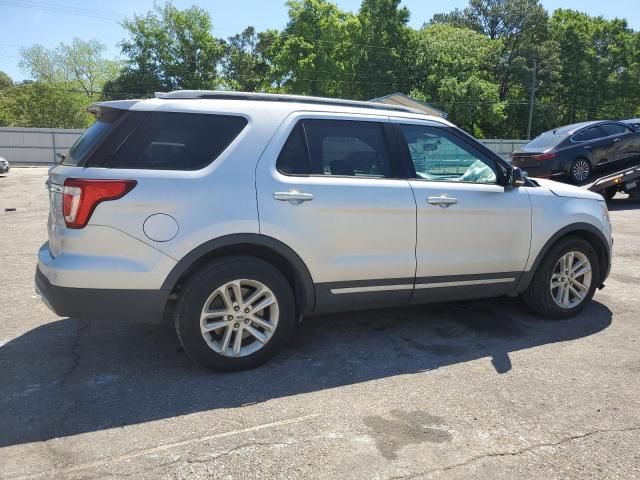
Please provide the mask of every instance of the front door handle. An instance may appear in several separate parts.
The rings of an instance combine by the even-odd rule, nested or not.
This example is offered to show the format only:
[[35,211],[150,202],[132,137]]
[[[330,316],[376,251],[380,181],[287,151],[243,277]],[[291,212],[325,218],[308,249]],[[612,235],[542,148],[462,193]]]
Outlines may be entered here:
[[437,205],[443,208],[447,208],[450,206],[458,203],[458,199],[450,197],[446,194],[435,197],[428,197],[426,202],[432,205]]
[[274,199],[280,201],[287,201],[293,204],[300,204],[300,203],[313,200],[313,194],[300,192],[295,190],[287,192],[276,192],[272,195]]

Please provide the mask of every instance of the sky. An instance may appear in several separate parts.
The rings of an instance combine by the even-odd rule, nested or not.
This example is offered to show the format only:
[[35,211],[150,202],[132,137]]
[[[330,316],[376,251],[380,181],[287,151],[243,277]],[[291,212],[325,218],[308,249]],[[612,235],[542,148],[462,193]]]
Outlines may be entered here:
[[[107,46],[107,57],[119,57],[120,50],[117,44],[126,36],[118,22],[125,17],[130,17],[135,13],[143,13],[153,8],[153,0],[112,0],[108,2],[83,0],[0,0],[0,70],[5,72],[16,81],[28,78],[18,67],[20,49],[37,43],[52,49],[61,42],[68,43],[76,36],[84,39],[97,38]],[[194,0],[173,0],[174,5],[181,9],[196,4],[210,12],[213,22],[215,36],[225,38],[240,32],[250,24],[260,31],[269,28],[283,29],[287,21],[287,11],[284,0],[210,0],[198,2]],[[602,15],[606,18],[626,18],[631,28],[640,31],[640,0],[542,0],[542,4],[551,12],[558,8],[569,8],[583,11],[594,16]],[[410,26],[418,28],[436,13],[447,12],[457,7],[462,8],[468,4],[468,0],[403,0],[402,4],[408,7],[411,13]],[[342,9],[356,11],[360,4],[360,0],[334,0]]]

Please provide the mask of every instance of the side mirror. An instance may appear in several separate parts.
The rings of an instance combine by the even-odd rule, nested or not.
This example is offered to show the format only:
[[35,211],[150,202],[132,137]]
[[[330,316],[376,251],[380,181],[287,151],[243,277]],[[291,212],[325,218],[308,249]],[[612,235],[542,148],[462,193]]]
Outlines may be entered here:
[[516,167],[512,167],[509,176],[509,182],[510,186],[515,188],[526,185],[525,178],[523,173],[520,168]]

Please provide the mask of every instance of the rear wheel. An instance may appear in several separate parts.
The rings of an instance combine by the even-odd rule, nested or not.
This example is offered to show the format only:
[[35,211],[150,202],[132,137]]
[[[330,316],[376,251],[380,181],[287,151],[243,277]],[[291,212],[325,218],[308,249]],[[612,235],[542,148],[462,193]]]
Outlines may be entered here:
[[220,259],[210,263],[191,276],[184,286],[176,308],[175,323],[177,334],[186,352],[194,359],[208,368],[218,371],[231,371],[252,368],[264,362],[283,345],[290,335],[294,324],[294,295],[288,282],[281,272],[266,262],[255,258],[238,256]]
[[582,158],[578,158],[572,162],[569,173],[571,180],[575,183],[579,184],[585,182],[590,176],[592,171],[592,167],[590,162],[586,159]]
[[522,299],[529,309],[535,313],[548,318],[568,318],[577,314],[585,308],[591,300],[599,281],[600,276],[597,254],[589,243],[579,237],[568,237],[551,248],[539,266],[531,282],[522,295]]

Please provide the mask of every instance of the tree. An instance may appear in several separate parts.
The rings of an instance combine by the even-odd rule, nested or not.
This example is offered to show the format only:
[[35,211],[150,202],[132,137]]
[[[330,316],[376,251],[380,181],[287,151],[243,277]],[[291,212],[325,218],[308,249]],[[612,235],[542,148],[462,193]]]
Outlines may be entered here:
[[9,87],[13,85],[13,81],[9,75],[2,71],[0,71],[0,90]]
[[399,7],[400,0],[363,0],[357,18],[359,25],[356,41],[357,45],[355,49],[357,97],[364,99],[370,99],[396,91],[406,91],[409,86],[407,80],[407,72],[413,59],[409,49],[410,44],[411,32],[407,25],[410,16],[409,11],[406,7]]
[[36,81],[51,84],[65,84],[65,88],[75,88],[81,91],[89,98],[95,98],[101,91],[106,82],[116,77],[119,69],[119,62],[103,58],[107,47],[96,39],[85,41],[75,37],[70,45],[61,43],[53,50],[48,50],[41,45],[36,44],[31,47],[21,49],[21,56],[20,67]]
[[79,93],[75,90],[63,89],[60,85],[47,82],[28,82],[11,86],[0,90],[0,125],[5,126],[52,128],[85,128],[91,123],[92,117],[87,113],[86,108],[91,102],[84,93]]
[[548,14],[538,0],[470,0],[469,6],[462,10],[456,9],[451,13],[434,15],[432,23],[445,23],[470,28],[485,35],[491,40],[502,40],[502,50],[499,60],[494,67],[495,76],[500,84],[500,100],[507,100],[514,81],[521,77],[523,72],[530,73],[526,67],[531,68],[533,59],[542,60],[542,52],[547,52],[554,47],[549,45]]
[[272,66],[273,81],[281,91],[309,95],[321,95],[335,97],[352,98],[354,81],[356,51],[353,40],[358,27],[357,19],[353,14],[342,11],[334,4],[325,0],[289,0],[289,22],[284,31],[278,34],[267,53],[267,57]]
[[254,27],[249,26],[241,33],[229,38],[223,64],[224,79],[228,87],[235,90],[248,91],[256,91],[269,89],[269,78],[270,66],[265,56],[266,51],[270,48],[277,34],[272,31],[257,33]]
[[628,28],[626,21],[617,19],[608,21],[601,17],[591,17],[581,12],[560,9],[555,12],[550,21],[551,29],[554,39],[558,42],[560,55],[563,66],[559,82],[561,86],[556,103],[558,116],[565,122],[608,117],[616,118],[634,116],[640,102],[640,79],[638,65],[638,34]]
[[421,29],[416,35],[412,49],[415,53],[416,71],[415,88],[411,91],[411,95],[424,101],[431,102],[447,111],[452,121],[477,136],[495,132],[505,119],[504,103],[499,99],[499,85],[491,75],[491,67],[498,61],[502,48],[501,40],[494,40],[467,28],[445,25],[434,24]]
[[181,11],[168,2],[162,6],[157,6],[152,10],[143,15],[134,15],[133,19],[126,19],[122,24],[130,36],[120,44],[122,53],[127,57],[126,66],[119,78],[105,86],[104,92],[107,97],[122,96],[149,96],[156,90],[195,89],[213,89],[221,82],[218,73],[218,66],[223,57],[225,50],[224,42],[212,35],[212,22],[208,13],[201,8],[194,6]]

